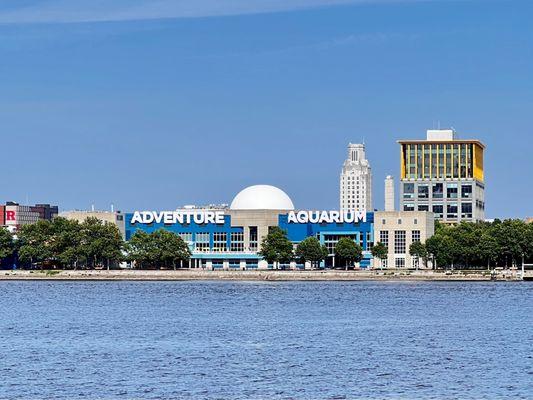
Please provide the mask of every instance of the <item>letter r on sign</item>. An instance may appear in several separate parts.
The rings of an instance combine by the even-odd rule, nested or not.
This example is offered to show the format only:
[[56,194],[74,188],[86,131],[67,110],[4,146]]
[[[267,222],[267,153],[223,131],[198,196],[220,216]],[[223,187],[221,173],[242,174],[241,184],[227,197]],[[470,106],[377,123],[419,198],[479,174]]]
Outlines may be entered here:
[[16,212],[14,211],[6,211],[6,221],[15,221],[16,219]]

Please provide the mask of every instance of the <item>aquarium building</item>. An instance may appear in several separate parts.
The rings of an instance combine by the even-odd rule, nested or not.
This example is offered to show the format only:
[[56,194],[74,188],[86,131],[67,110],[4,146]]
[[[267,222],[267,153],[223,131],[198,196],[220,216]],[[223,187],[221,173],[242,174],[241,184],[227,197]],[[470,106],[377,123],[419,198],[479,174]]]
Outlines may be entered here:
[[[172,211],[138,211],[125,214],[125,236],[127,241],[138,229],[149,233],[162,228],[176,233],[189,245],[192,255],[190,262],[183,267],[213,269],[262,269],[273,268],[258,254],[262,240],[273,226],[277,226],[285,230],[289,238],[295,246],[308,237],[314,236],[327,247],[329,255],[323,264],[324,267],[335,267],[339,265],[334,255],[334,249],[337,242],[341,237],[350,237],[363,248],[364,257],[360,264],[360,268],[370,268],[372,257],[370,251],[374,239],[373,234],[374,212],[346,211],[296,210],[292,201],[286,193],[280,189],[269,185],[254,185],[243,190],[235,196],[230,206],[198,208],[191,206]],[[303,264],[292,262],[287,268],[306,268]]]

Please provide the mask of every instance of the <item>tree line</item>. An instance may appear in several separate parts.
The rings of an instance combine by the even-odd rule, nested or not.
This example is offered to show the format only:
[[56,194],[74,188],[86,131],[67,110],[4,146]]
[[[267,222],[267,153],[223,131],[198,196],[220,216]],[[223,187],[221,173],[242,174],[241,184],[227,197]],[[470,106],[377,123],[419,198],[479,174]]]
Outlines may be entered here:
[[150,234],[139,231],[134,234],[129,242],[125,242],[117,226],[91,217],[82,222],[57,217],[50,221],[41,220],[33,224],[23,225],[18,232],[14,235],[5,228],[0,228],[0,260],[12,259],[20,268],[63,269],[77,269],[116,268],[122,262],[134,262],[135,268],[145,268],[176,267],[189,259],[191,254],[187,244],[177,234],[161,229]]
[[[301,242],[294,248],[293,243],[288,239],[286,231],[278,227],[272,227],[269,232],[262,240],[260,254],[267,262],[272,264],[275,269],[279,269],[281,264],[287,264],[293,261],[309,262],[312,268],[317,268],[321,262],[327,258],[328,254],[327,248],[314,236],[308,237]],[[343,266],[347,269],[356,263],[361,261],[363,257],[363,248],[350,237],[342,237],[336,244],[334,250],[335,257],[339,262],[339,266]]]
[[[410,245],[408,251],[411,256],[417,258],[420,265],[430,263],[434,269],[454,268],[459,269],[489,269],[498,267],[507,268],[514,266],[520,266],[523,261],[528,262],[533,261],[533,224],[518,219],[496,220],[492,222],[464,222],[454,225],[448,225],[435,222],[435,234],[424,242],[415,242]],[[319,241],[316,237],[308,237],[294,249],[285,232],[275,226],[263,240],[260,253],[265,260],[277,267],[282,263],[298,260],[305,262],[310,262],[313,267],[317,267],[328,255],[328,251]],[[340,265],[351,266],[362,260],[362,248],[349,237],[339,239],[334,249],[334,254]],[[378,242],[373,245],[371,249],[372,256],[381,262],[388,257],[389,249],[382,243]]]
[[[14,258],[20,268],[50,268],[73,269],[113,268],[123,261],[133,262],[136,268],[179,268],[189,261],[191,254],[189,247],[178,234],[162,229],[149,233],[137,231],[128,242],[124,241],[117,226],[94,218],[88,218],[83,222],[57,217],[51,221],[41,220],[36,223],[22,226],[14,237],[6,228],[0,228],[0,261]],[[425,263],[432,262],[433,268],[481,268],[508,267],[520,265],[522,261],[533,261],[533,225],[517,219],[500,221],[471,223],[466,221],[456,225],[446,225],[436,222],[434,235],[424,243],[418,242],[410,244],[409,253]],[[315,237],[309,237],[294,246],[287,236],[287,232],[274,226],[262,240],[259,255],[276,268],[294,261],[309,262],[315,269],[328,257],[328,249]],[[334,253],[338,266],[350,267],[363,259],[362,247],[349,237],[343,237],[335,244]],[[388,248],[383,243],[377,243],[370,249],[374,258],[384,260],[388,255]]]
[[[446,225],[435,221],[435,234],[424,243],[420,242],[412,243],[409,250],[410,255],[417,258],[426,264],[430,261],[434,269],[445,269],[449,268],[464,269],[482,269],[519,267],[523,262],[531,262],[533,258],[533,224],[517,219],[502,220],[497,219],[492,222],[464,222],[454,225]],[[372,248],[372,254],[378,259],[386,259],[388,251],[385,245],[378,243]]]
[[521,265],[522,260],[529,261],[533,260],[533,224],[517,219],[511,219],[501,220],[497,219],[492,222],[479,222],[475,223],[465,222],[455,225],[445,225],[437,222],[435,228],[435,234],[427,240],[425,246],[428,258],[432,260],[438,268],[452,267],[457,268],[485,268],[489,269],[497,267],[508,268]]

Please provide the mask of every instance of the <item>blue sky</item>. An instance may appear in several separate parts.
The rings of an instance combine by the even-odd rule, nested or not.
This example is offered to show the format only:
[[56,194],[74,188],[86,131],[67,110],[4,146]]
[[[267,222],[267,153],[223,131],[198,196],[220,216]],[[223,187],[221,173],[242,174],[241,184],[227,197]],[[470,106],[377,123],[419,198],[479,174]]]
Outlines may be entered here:
[[365,140],[374,175],[375,207],[383,207],[383,180],[388,173],[399,177],[399,138],[423,138],[428,127],[454,127],[462,138],[477,138],[486,143],[487,217],[523,217],[533,214],[532,156],[533,111],[533,2],[526,0],[351,1],[347,0],[102,0],[0,0],[0,131],[3,167],[0,200],[58,203],[62,209],[97,207],[108,208],[112,202],[121,210],[170,209],[189,203],[229,202],[242,187],[262,182],[284,188],[299,209],[338,208],[338,178],[348,142]]

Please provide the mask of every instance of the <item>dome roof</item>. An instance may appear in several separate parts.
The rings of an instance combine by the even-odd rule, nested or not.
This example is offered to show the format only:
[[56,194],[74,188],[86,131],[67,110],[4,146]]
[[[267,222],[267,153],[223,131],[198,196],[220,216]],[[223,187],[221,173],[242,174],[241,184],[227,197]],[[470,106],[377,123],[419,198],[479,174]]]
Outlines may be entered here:
[[276,187],[268,185],[254,185],[244,189],[236,195],[231,204],[230,209],[235,210],[294,210],[294,206],[288,195],[280,189]]

